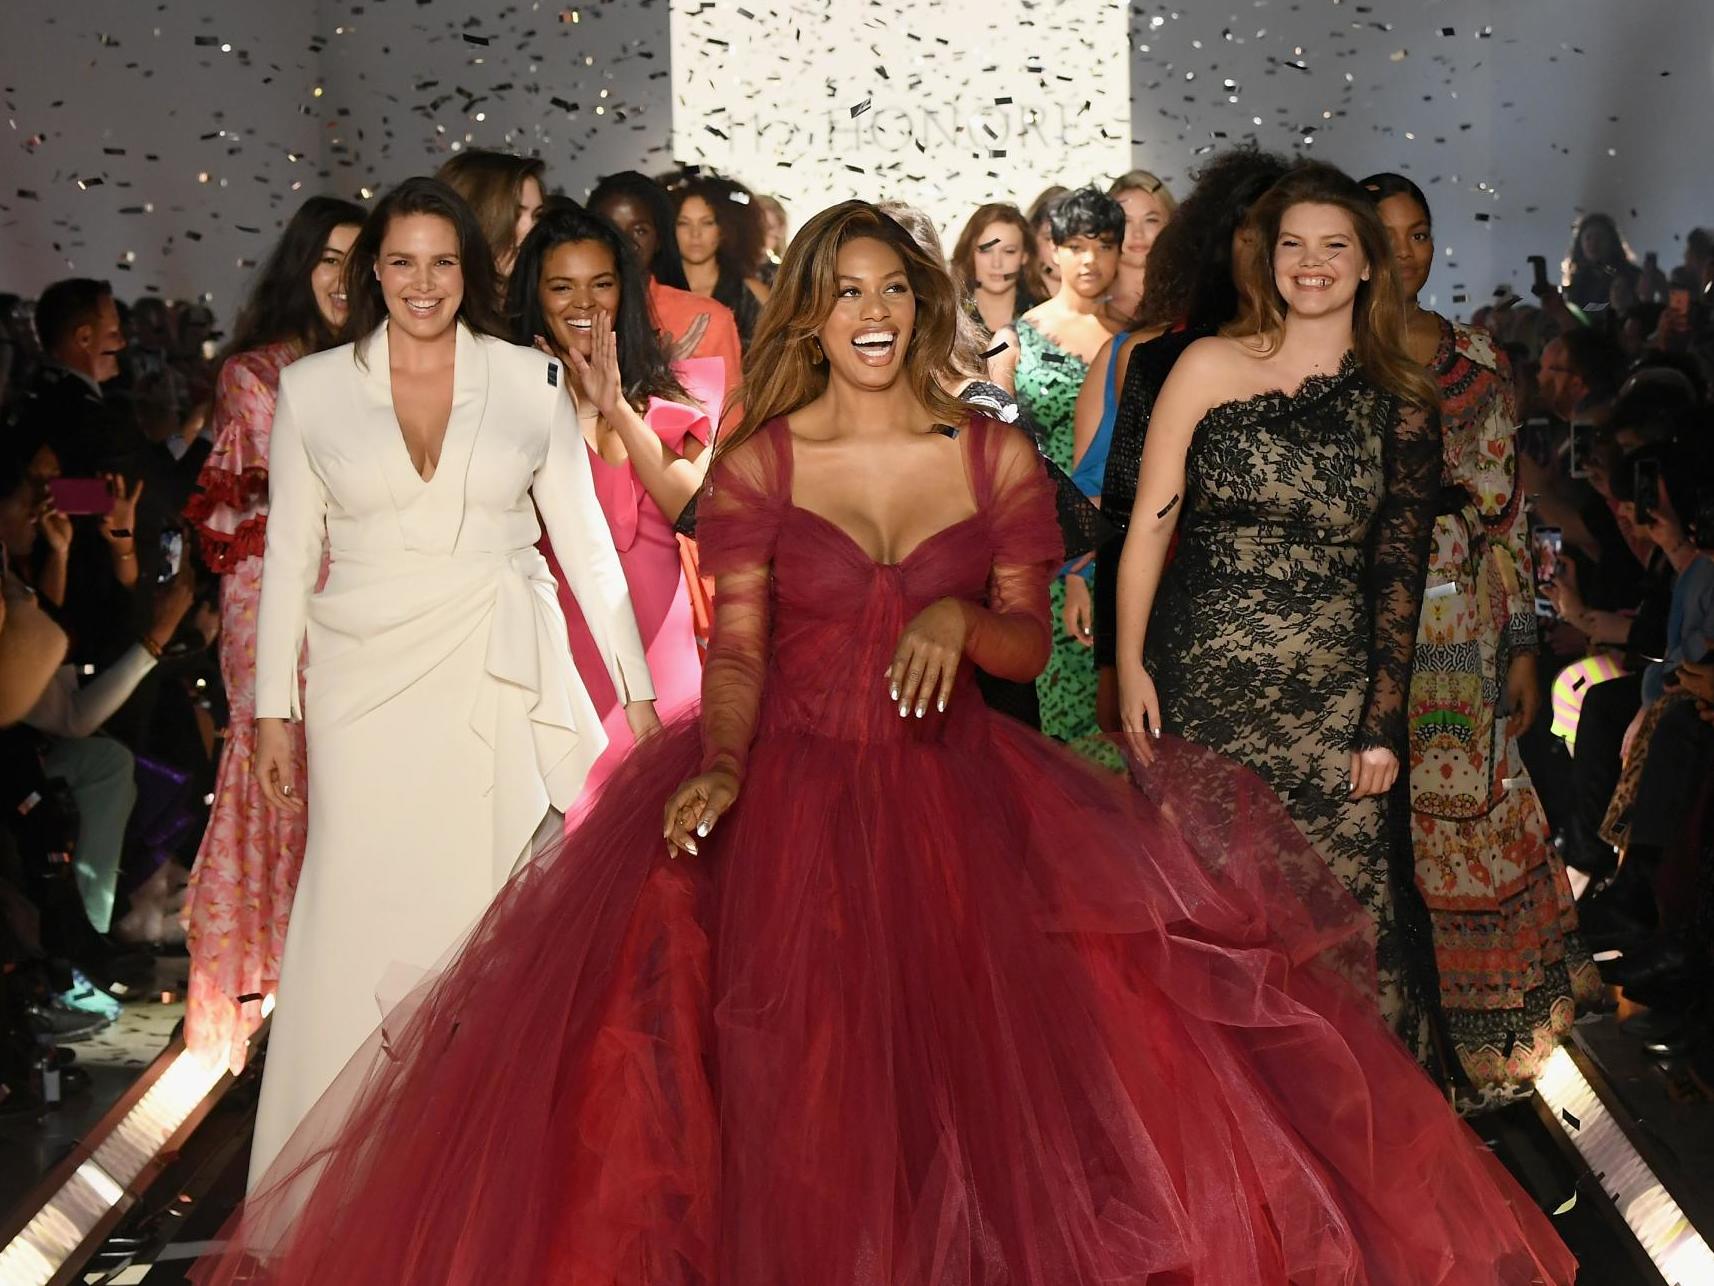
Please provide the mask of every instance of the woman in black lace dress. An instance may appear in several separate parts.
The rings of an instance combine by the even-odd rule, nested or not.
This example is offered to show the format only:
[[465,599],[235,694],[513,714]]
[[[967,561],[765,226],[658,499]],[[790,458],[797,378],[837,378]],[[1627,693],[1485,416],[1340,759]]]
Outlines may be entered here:
[[[1381,1011],[1419,1056],[1429,1057],[1428,1024],[1420,987],[1407,985],[1406,952],[1394,895],[1391,801],[1405,742],[1405,703],[1437,498],[1441,451],[1435,387],[1402,350],[1401,297],[1385,233],[1362,188],[1332,167],[1306,164],[1283,179],[1251,211],[1254,240],[1241,269],[1241,313],[1221,335],[1194,343],[1176,363],[1153,409],[1120,573],[1117,652],[1123,726],[1141,754],[1162,726],[1251,766],[1268,780],[1343,883],[1375,919]],[[1180,541],[1169,569],[1166,554],[1175,527]]]

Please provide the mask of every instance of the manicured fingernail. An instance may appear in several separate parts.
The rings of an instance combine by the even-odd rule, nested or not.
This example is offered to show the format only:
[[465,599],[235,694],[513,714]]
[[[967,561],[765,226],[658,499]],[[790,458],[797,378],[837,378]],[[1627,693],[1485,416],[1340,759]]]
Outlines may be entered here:
[[704,820],[698,823],[696,830],[697,835],[706,838],[710,831],[710,822]]
[[698,854],[698,849],[694,840],[688,837],[683,843],[683,847],[693,855]]
[[924,718],[926,711],[926,704],[919,703],[915,710],[915,716],[919,719]]
[[1158,728],[1151,729],[1151,734],[1155,739],[1159,739],[1161,736],[1161,730]]
[[900,692],[896,685],[893,685],[889,688],[891,700],[898,701],[900,697]]
[[944,713],[946,709],[946,702],[943,698],[937,701],[937,709],[939,713]]

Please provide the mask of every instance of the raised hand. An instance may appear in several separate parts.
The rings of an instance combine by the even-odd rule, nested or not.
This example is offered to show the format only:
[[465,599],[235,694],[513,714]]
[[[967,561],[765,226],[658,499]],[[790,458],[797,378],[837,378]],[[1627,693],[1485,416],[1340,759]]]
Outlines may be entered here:
[[604,310],[597,310],[592,331],[591,354],[587,359],[574,350],[568,351],[565,358],[577,377],[585,398],[603,418],[612,421],[623,393],[623,387],[611,314]]
[[[107,483],[113,498],[112,506],[101,522],[101,532],[106,539],[127,539],[134,528],[137,503],[144,491],[144,482],[141,478],[132,486],[128,486],[125,478],[117,474],[103,474],[103,479]],[[116,532],[126,532],[127,536],[117,536]]]
[[49,500],[43,506],[38,517],[38,524],[41,535],[53,553],[62,557],[67,554],[73,541],[74,529],[71,519],[63,513]]

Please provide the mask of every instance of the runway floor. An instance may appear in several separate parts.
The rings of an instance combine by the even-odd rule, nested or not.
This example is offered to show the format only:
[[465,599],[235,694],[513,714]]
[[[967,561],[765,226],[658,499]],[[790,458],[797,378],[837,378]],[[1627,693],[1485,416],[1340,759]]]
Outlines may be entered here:
[[[186,1281],[188,1266],[217,1233],[242,1191],[259,1082],[255,1068],[225,1087],[210,1111],[77,1274],[59,1280],[116,1286],[136,1283],[163,1286]],[[1661,1277],[1569,1137],[1570,1133],[1538,1099],[1479,1118],[1474,1127],[1553,1219],[1582,1264],[1578,1286],[1672,1286]],[[1609,1016],[1579,1027],[1577,1043],[1626,1132],[1646,1146],[1652,1161],[1670,1171],[1672,1190],[1700,1228],[1714,1229],[1714,1173],[1705,1161],[1714,1155],[1714,1101],[1676,1068],[1650,1062]],[[43,1125],[38,1158],[65,1144],[70,1117]],[[7,1137],[8,1153],[18,1137],[16,1125]]]

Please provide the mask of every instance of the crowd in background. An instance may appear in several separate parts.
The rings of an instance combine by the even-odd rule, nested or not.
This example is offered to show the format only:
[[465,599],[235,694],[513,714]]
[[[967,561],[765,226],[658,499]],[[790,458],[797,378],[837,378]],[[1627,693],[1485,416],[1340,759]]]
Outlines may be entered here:
[[[266,516],[266,426],[281,365],[337,341],[346,316],[339,268],[365,211],[319,197],[289,227],[229,336],[200,302],[119,301],[105,283],[69,278],[29,301],[0,294],[0,532],[5,576],[0,642],[0,1108],[39,1108],[48,1068],[75,1091],[73,1044],[113,1021],[121,1004],[152,989],[155,955],[190,943],[195,1040],[237,1066],[274,982],[303,829],[267,813],[234,757],[249,757],[255,602]],[[1580,218],[1562,266],[1539,265],[1525,295],[1504,284],[1455,341],[1424,323],[1423,366],[1504,380],[1489,404],[1509,408],[1490,440],[1517,506],[1483,521],[1526,534],[1511,565],[1532,619],[1509,625],[1504,655],[1534,657],[1433,706],[1423,720],[1503,723],[1522,763],[1491,772],[1500,791],[1534,784],[1554,856],[1588,878],[1578,913],[1606,978],[1648,1009],[1625,1025],[1656,1052],[1698,1051],[1705,1080],[1714,1037],[1705,1005],[1714,919],[1714,436],[1707,390],[1714,375],[1714,231],[1690,229],[1680,253],[1635,255],[1610,216]],[[972,397],[1034,432],[1043,454],[1112,520],[1108,546],[1065,567],[1053,590],[1057,646],[1042,678],[1003,698],[1003,708],[1074,746],[1118,731],[1113,581],[1140,450],[1125,438],[1134,356],[1163,334],[1216,328],[1242,212],[1286,166],[1242,151],[1213,160],[1180,204],[1158,178],[1137,170],[1103,189],[1050,187],[1028,203],[986,203],[951,237],[949,267],[967,300]],[[787,211],[775,200],[708,172],[606,175],[581,204],[554,193],[542,160],[471,151],[451,159],[440,175],[470,203],[494,254],[500,325],[563,354],[605,299],[623,393],[606,426],[663,531],[652,556],[682,570],[656,627],[693,649],[710,616],[693,542],[670,538],[701,477],[688,478],[732,389],[788,236]],[[1400,265],[1432,266],[1432,217],[1409,186],[1375,194],[1407,199],[1389,226]],[[554,252],[612,233],[605,256],[579,267]],[[674,453],[658,468],[642,463],[643,421]],[[1506,1028],[1502,1065],[1529,1032]],[[694,407],[696,415],[657,417],[657,403]],[[1514,1064],[1491,1077],[1529,1083]]]

